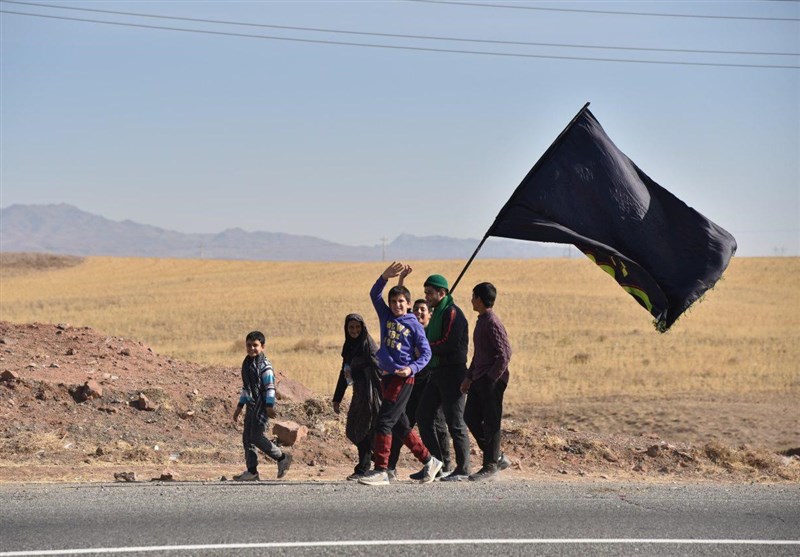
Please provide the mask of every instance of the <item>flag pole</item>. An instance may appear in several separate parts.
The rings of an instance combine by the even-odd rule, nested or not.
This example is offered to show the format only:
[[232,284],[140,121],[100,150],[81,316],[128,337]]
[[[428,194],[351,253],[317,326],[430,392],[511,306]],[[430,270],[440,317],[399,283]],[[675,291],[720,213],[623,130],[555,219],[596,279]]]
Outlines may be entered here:
[[573,124],[588,107],[591,102],[586,102],[585,104],[562,131],[536,163],[526,176],[520,183],[512,195],[497,215],[492,224],[469,259],[451,288],[449,292],[452,294],[456,287],[487,239],[491,234],[501,216],[502,216],[518,193],[522,185],[526,181],[527,177],[533,174],[539,167],[542,161],[546,160],[547,156],[555,147],[560,141],[566,132],[570,129]]
[[450,295],[453,292],[468,268],[487,239],[489,235],[487,231],[487,233],[480,242],[479,244],[455,281],[449,291]]

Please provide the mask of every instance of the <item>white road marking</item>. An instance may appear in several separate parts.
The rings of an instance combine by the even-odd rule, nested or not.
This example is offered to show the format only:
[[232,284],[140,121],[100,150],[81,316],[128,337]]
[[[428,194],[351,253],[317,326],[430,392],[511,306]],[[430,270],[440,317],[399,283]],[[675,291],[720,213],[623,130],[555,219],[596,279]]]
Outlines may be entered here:
[[117,547],[74,549],[16,551],[0,552],[0,557],[33,557],[59,555],[85,555],[100,554],[214,550],[337,547],[388,546],[468,545],[489,545],[586,544],[604,544],[608,545],[621,544],[732,545],[800,545],[800,540],[697,539],[664,539],[592,538],[578,539],[539,538],[525,538],[521,539],[458,539],[422,540],[364,540],[285,542],[244,543]]

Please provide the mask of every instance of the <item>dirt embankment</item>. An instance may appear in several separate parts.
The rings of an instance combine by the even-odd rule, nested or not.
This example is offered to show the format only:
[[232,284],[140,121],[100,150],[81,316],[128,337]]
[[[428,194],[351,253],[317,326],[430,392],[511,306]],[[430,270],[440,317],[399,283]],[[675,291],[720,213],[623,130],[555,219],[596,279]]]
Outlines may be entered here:
[[[163,357],[136,340],[107,336],[89,328],[75,328],[65,324],[0,324],[0,481],[113,481],[115,473],[133,471],[142,480],[168,473],[180,480],[211,480],[242,471],[240,429],[230,421],[240,381],[237,368],[213,368]],[[655,481],[727,481],[800,482],[800,457],[755,446],[729,446],[719,442],[696,444],[674,442],[654,433],[635,435],[565,426],[554,416],[529,421],[528,412],[512,410],[504,419],[503,446],[514,465],[503,475],[531,479],[545,477]],[[302,400],[280,400],[278,420],[291,420],[308,427],[308,435],[291,449],[296,459],[288,479],[340,479],[348,474],[357,453],[344,436],[344,414],[333,413],[327,396]],[[400,479],[419,466],[407,455],[400,461]],[[474,453],[473,463],[477,469],[480,456]],[[593,420],[603,423],[598,414]]]

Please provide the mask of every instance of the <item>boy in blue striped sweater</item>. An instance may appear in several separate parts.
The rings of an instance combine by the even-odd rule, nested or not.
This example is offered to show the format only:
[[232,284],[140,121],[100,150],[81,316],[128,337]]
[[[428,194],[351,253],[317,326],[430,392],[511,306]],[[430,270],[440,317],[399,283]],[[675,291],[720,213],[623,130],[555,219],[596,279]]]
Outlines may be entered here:
[[237,423],[242,410],[246,405],[243,434],[243,443],[247,470],[233,478],[237,481],[259,481],[257,448],[277,462],[279,479],[285,476],[292,462],[291,454],[283,452],[280,448],[269,440],[265,435],[269,417],[275,417],[275,384],[273,368],[264,352],[265,336],[259,331],[252,331],[245,337],[247,354],[242,364],[242,379],[243,385],[239,401],[233,415],[233,422]]

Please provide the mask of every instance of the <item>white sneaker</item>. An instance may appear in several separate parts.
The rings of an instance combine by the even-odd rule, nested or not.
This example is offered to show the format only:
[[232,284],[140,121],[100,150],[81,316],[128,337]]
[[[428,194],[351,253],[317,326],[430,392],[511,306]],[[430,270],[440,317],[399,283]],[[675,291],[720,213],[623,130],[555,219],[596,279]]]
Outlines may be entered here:
[[234,476],[233,479],[235,481],[258,481],[259,477],[258,472],[254,474],[248,471],[244,471],[243,473]]
[[362,477],[358,480],[360,484],[375,486],[384,485],[390,485],[389,477],[387,471],[383,470],[373,470],[368,472]]
[[431,456],[429,460],[425,464],[423,468],[424,473],[423,477],[420,481],[420,483],[428,483],[433,482],[437,474],[443,466],[443,463],[435,457]]

